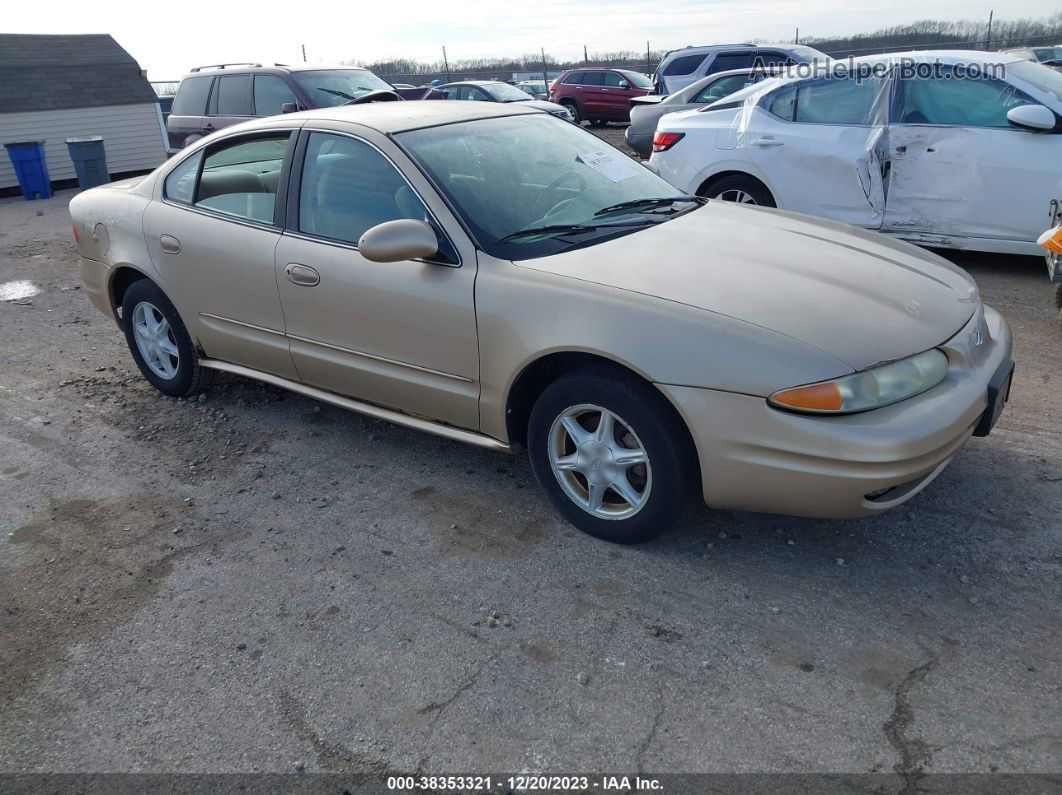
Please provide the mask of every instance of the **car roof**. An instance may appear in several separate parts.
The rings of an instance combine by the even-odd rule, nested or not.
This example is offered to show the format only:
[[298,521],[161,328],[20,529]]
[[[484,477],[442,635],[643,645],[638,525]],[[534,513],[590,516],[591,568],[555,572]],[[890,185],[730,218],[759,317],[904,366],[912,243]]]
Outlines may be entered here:
[[358,105],[347,105],[311,110],[289,115],[292,119],[341,121],[365,126],[386,134],[467,121],[499,117],[534,114],[539,116],[541,112],[532,108],[518,107],[524,103],[499,103],[420,100],[416,101],[375,102]]
[[297,65],[277,64],[259,64],[250,63],[246,64],[208,65],[193,68],[182,77],[206,76],[256,73],[279,74],[308,71],[344,70],[353,71],[371,71],[363,67],[347,65],[315,64],[306,63]]

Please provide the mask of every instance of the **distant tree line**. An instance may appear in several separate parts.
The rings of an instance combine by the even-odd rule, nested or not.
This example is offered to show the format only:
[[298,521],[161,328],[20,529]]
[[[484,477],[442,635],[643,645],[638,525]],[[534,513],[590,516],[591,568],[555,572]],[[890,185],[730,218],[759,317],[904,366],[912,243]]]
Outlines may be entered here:
[[[987,19],[980,21],[967,20],[953,21],[926,20],[846,37],[800,37],[800,44],[811,46],[835,57],[912,49],[944,48],[997,50],[1013,46],[1062,44],[1062,11],[1039,19],[994,20],[989,34]],[[621,67],[651,74],[666,52],[661,50],[649,51],[622,50],[590,53],[586,59],[560,61],[549,54],[526,54],[520,57],[466,58],[424,62],[406,58],[395,58],[368,62],[351,60],[344,63],[365,67],[396,82],[426,82],[432,79],[489,78],[506,78],[514,72],[555,72],[586,65]]]

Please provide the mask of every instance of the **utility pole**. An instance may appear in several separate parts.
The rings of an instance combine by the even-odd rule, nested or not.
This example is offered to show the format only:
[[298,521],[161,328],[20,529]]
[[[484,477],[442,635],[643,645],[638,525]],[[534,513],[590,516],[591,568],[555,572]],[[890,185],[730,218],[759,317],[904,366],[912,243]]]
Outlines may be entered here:
[[794,44],[799,45],[799,27],[796,28],[796,33],[795,37]]
[[986,51],[990,50],[991,46],[991,36],[994,10],[990,10],[990,14],[988,22],[987,32],[986,36],[985,47]]
[[589,65],[587,47],[584,43],[584,65]]
[[302,59],[304,63],[307,61],[306,54],[306,49],[304,43],[302,46],[301,44],[302,55]]
[[647,48],[646,52],[647,58],[647,74],[651,79],[653,72],[652,74],[651,59],[650,48],[650,44],[647,40],[646,46]]
[[444,63],[444,67],[446,78],[446,82],[449,83],[450,81],[450,70],[449,68],[447,54],[445,45],[442,46],[442,51]]
[[548,92],[549,88],[549,81],[547,73],[546,58],[544,52],[544,47],[541,47],[541,52],[544,83]]

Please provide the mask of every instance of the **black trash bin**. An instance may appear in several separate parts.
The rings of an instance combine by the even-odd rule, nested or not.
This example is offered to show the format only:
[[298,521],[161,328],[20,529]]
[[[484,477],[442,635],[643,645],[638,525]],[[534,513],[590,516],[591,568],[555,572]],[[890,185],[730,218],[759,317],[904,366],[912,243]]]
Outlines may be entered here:
[[110,179],[107,165],[103,136],[88,136],[67,138],[66,142],[77,176],[79,186],[82,190],[109,183]]

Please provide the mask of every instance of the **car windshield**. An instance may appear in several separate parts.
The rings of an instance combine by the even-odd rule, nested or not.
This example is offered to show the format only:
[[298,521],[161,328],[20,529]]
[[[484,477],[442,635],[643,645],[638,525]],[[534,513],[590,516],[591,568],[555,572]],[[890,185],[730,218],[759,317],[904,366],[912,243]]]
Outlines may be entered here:
[[505,83],[497,82],[479,86],[488,93],[495,101],[502,102],[511,102],[528,101],[532,99],[527,93],[516,87]]
[[651,89],[653,84],[651,80],[646,75],[636,72],[625,70],[617,70],[633,87],[647,89]]
[[[584,130],[544,113],[475,120],[400,133],[394,138],[421,167],[462,218],[481,248],[495,256],[516,261],[544,256],[641,229],[698,206],[644,166]],[[611,209],[617,204],[634,202],[634,206]]]
[[368,70],[360,69],[329,69],[327,70],[299,71],[293,72],[294,79],[309,97],[314,107],[328,107],[341,105],[375,90],[392,90],[392,86]]
[[1033,48],[1033,52],[1039,61],[1049,61],[1062,60],[1062,46],[1055,47],[1043,47]]
[[1036,88],[1052,95],[1057,101],[1062,102],[1062,73],[1046,67],[1038,63],[1027,61],[1018,61],[1006,64],[1007,76],[1015,76]]

